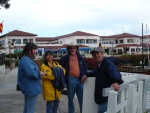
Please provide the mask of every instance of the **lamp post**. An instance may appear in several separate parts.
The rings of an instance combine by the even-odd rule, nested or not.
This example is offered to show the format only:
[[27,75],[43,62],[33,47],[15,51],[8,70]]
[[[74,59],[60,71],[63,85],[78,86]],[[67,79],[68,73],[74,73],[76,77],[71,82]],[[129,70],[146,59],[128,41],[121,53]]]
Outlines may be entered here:
[[112,58],[113,56],[113,41],[111,42],[112,46],[112,53],[111,51],[112,54]]
[[11,63],[11,50],[10,52],[12,43],[11,41],[8,41],[9,53],[9,60],[10,66],[10,70],[12,70]]

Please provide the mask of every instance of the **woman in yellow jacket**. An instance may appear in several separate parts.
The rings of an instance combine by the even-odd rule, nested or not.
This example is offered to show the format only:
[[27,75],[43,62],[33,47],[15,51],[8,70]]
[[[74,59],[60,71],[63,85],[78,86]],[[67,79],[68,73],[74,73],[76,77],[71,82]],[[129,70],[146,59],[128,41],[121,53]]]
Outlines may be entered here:
[[65,69],[63,68],[62,67],[62,66],[55,62],[53,62],[53,55],[51,51],[48,51],[45,53],[43,65],[42,63],[41,67],[41,71],[45,73],[45,76],[42,76],[42,83],[43,97],[46,102],[47,100],[46,105],[46,113],[57,113],[57,109],[59,104],[59,101],[61,97],[61,91],[59,91],[55,88],[53,86],[51,82],[51,81],[55,79],[55,77],[52,73],[52,69],[51,68],[56,66],[62,68],[64,73],[65,75]]

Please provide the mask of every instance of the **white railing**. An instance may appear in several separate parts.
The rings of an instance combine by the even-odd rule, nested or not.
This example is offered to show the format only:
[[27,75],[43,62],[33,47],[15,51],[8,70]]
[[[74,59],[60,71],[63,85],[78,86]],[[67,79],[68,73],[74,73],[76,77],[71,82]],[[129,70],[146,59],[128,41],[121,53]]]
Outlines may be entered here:
[[[117,92],[113,91],[113,89],[112,87],[103,89],[103,96],[108,96],[108,103],[107,112],[105,113],[145,113],[148,111],[150,111],[150,77],[149,75],[145,75],[129,73],[121,73],[124,81],[124,83],[120,86],[120,90]],[[95,78],[93,77],[89,77],[84,85],[83,102],[83,108],[82,113],[97,113],[98,109],[98,107],[96,103],[95,105],[94,98],[94,88]]]
[[[120,111],[119,113],[144,113],[150,110],[150,77],[149,75],[133,74],[132,72],[131,76],[128,72],[128,77],[123,77],[126,82],[120,86],[120,88],[119,92],[111,91],[111,89],[109,88],[104,89],[103,91],[104,96],[108,96],[108,108],[107,113],[118,113],[118,111]],[[123,98],[123,101],[119,101],[119,98]],[[138,85],[136,84],[138,83],[134,82],[138,80],[139,81]],[[133,79],[138,78],[135,80]],[[135,77],[135,78],[133,77],[134,75]],[[125,87],[127,88],[124,88]]]
[[120,86],[120,90],[118,92],[114,91],[108,91],[112,89],[113,88],[107,88],[103,90],[103,96],[108,96],[108,102],[107,113],[119,113],[117,112],[122,113],[142,113],[142,102],[143,92],[141,92],[143,89],[143,81],[135,80],[127,83],[125,83]]

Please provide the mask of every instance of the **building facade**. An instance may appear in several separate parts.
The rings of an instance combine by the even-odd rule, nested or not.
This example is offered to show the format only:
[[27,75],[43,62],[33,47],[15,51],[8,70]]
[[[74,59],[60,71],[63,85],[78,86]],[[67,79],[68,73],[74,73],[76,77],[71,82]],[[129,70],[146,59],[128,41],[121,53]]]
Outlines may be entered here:
[[[90,55],[90,52],[91,48],[96,47],[100,47],[104,49],[106,53],[110,54],[108,55],[121,54],[141,54],[142,50],[142,46],[145,51],[149,51],[149,43],[150,41],[148,37],[150,36],[144,36],[142,37],[137,35],[126,33],[119,34],[117,35],[105,36],[101,36],[89,33],[78,31],[68,34],[60,36],[52,37],[38,37],[38,35],[22,31],[16,30],[13,31],[8,33],[4,35],[0,36],[0,46],[1,44],[0,52],[3,53],[7,54],[12,53],[16,53],[21,52],[27,42],[33,42],[37,44],[38,48],[37,52],[37,56],[42,57],[45,51],[49,50],[53,51],[53,52],[56,57],[60,57],[65,54],[67,54],[67,52],[66,47],[71,43],[73,43],[79,46],[79,51],[83,56],[87,55],[86,56]],[[10,45],[9,42],[15,41],[15,43]]]

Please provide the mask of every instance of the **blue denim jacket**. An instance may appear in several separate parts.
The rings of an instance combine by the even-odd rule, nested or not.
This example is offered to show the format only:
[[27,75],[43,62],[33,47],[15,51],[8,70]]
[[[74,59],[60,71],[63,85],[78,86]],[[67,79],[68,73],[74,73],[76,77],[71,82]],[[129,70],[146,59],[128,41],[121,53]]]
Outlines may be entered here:
[[31,96],[37,95],[42,93],[41,84],[41,78],[38,66],[37,65],[34,61],[27,56],[23,56],[20,60],[18,66],[18,85],[21,91],[24,95]]

